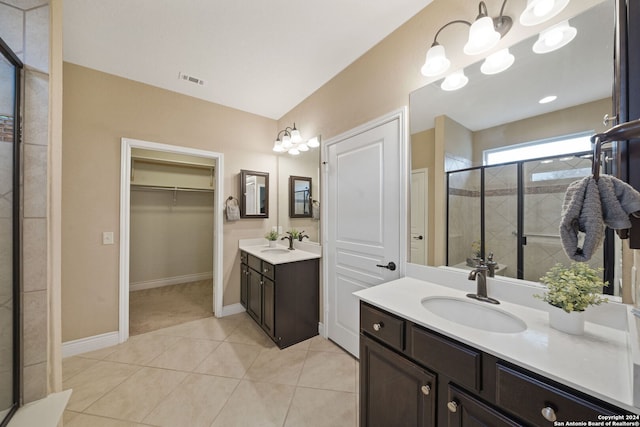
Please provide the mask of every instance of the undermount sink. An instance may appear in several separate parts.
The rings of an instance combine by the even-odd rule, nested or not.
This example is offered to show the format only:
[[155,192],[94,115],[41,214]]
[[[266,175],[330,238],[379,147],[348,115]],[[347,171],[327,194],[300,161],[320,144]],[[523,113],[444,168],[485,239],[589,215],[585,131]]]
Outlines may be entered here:
[[424,308],[434,314],[440,317],[459,324],[491,332],[502,333],[516,333],[525,331],[527,328],[526,323],[517,317],[511,314],[482,302],[477,302],[465,299],[452,297],[428,297],[421,301]]
[[290,252],[288,249],[284,248],[264,248],[266,249],[262,249],[261,252],[266,252],[270,254],[285,254]]

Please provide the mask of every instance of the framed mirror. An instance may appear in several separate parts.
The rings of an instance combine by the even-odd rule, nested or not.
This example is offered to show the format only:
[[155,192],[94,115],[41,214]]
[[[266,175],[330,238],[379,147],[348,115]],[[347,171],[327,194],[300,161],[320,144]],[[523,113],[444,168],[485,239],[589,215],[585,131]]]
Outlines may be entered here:
[[312,198],[311,194],[312,186],[312,177],[289,176],[289,214],[290,218],[310,218],[312,215]]
[[269,198],[269,174],[265,172],[261,172],[246,170],[241,170],[240,175],[241,200],[240,213],[241,218],[268,218]]

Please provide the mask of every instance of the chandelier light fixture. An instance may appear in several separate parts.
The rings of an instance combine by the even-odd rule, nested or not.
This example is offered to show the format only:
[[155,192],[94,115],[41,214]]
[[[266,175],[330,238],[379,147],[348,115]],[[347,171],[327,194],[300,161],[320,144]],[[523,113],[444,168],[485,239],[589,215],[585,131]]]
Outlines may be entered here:
[[[437,38],[445,28],[455,24],[462,24],[469,27],[467,41],[463,48],[463,52],[467,55],[473,56],[483,54],[492,50],[513,26],[513,19],[503,13],[508,0],[503,0],[499,15],[494,18],[490,17],[485,1],[480,1],[478,5],[478,15],[473,23],[465,20],[453,20],[439,28],[427,53],[425,62],[421,69],[421,73],[426,77],[434,77],[442,75],[448,71],[452,62],[447,58],[444,46],[438,43]],[[527,0],[527,5],[520,17],[519,21],[522,26],[533,26],[544,22],[559,14],[568,4],[570,0]],[[535,53],[546,53],[560,48],[567,44],[576,36],[577,30],[569,26],[568,21],[564,21],[542,32],[533,49]],[[500,73],[512,66],[515,59],[507,48],[495,52],[487,57],[481,67],[481,72],[488,75]],[[456,90],[465,86],[468,80],[463,71],[457,71],[445,78],[441,85],[442,90]]]
[[299,131],[294,122],[293,127],[288,127],[278,132],[276,139],[273,146],[273,151],[277,153],[282,153],[286,152],[292,155],[298,155],[302,152],[308,151],[312,148],[320,147],[319,136],[313,138],[306,142],[304,142]]

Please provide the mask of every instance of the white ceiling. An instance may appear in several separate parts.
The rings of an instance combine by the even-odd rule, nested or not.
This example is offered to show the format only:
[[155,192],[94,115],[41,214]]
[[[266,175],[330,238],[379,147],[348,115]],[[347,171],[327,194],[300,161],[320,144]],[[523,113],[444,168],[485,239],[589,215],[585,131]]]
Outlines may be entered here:
[[[64,0],[64,60],[76,64],[274,119],[278,119],[426,6],[431,0],[136,0]],[[207,85],[201,86],[177,79],[181,72],[205,80]]]

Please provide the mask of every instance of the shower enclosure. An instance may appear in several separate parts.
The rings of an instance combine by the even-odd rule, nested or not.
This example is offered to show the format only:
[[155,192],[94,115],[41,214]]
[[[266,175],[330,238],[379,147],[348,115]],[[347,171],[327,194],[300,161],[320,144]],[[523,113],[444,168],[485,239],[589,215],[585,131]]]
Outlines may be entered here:
[[[559,233],[562,205],[566,189],[571,182],[591,174],[592,154],[587,152],[487,166],[483,166],[447,172],[447,265],[469,269],[475,265],[474,257],[486,258],[491,252],[498,263],[498,274],[514,278],[537,281],[556,263],[568,264],[572,262],[563,251]],[[607,229],[605,242],[589,262],[590,266],[605,268],[604,279],[614,284],[615,264],[613,258],[615,242],[614,233]],[[608,293],[614,293],[614,285],[603,290]]]
[[19,390],[20,335],[19,330],[20,319],[18,297],[19,293],[20,249],[19,209],[20,161],[20,138],[19,121],[21,84],[20,80],[22,63],[0,37],[0,426],[5,427],[18,406]]

